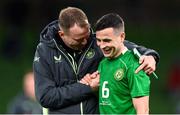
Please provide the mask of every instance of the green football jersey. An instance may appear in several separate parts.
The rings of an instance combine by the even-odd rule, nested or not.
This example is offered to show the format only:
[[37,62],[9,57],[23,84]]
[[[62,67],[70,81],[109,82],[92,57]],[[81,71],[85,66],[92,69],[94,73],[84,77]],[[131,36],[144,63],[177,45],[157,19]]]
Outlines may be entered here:
[[99,100],[100,114],[136,114],[136,111],[133,105],[132,98],[140,96],[148,96],[150,91],[150,80],[146,73],[142,70],[136,74],[135,75],[135,71],[139,65],[138,60],[134,55],[132,51],[128,50],[123,54],[114,59],[110,59],[104,58],[100,63],[98,69],[100,73],[100,83],[99,96]]

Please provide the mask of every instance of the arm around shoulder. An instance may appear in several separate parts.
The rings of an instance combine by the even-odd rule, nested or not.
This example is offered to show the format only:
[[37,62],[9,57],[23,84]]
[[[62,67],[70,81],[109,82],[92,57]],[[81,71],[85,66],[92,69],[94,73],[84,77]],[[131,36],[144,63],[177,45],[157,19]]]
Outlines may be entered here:
[[156,61],[156,64],[159,62],[160,56],[158,52],[152,49],[144,47],[145,46],[141,46],[129,41],[125,40],[124,43],[127,48],[131,50],[134,48],[136,48],[141,54],[142,55],[152,55]]

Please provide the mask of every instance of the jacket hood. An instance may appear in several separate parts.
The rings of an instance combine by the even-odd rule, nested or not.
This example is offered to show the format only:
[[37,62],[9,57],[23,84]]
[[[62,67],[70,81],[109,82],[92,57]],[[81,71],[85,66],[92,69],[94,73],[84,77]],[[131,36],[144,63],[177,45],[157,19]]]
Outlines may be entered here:
[[52,22],[45,27],[40,34],[40,42],[52,47],[55,47],[54,40],[55,40],[59,37],[58,32],[59,31],[58,20],[56,20]]

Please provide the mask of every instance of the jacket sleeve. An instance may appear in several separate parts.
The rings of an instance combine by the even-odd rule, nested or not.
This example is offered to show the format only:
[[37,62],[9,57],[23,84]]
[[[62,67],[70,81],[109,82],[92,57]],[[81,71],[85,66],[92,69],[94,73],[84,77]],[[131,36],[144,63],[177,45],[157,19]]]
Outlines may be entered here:
[[135,48],[143,55],[152,55],[155,59],[157,64],[159,61],[160,57],[157,51],[153,50],[154,49],[149,49],[143,46],[140,46],[132,42],[125,40],[124,43],[127,48],[131,50],[134,48]]
[[37,47],[33,63],[33,67],[35,78],[35,92],[37,100],[39,101],[42,106],[47,108],[51,108],[55,109],[56,108],[60,108],[65,107],[69,105],[77,104],[86,99],[90,96],[94,94],[93,93],[90,87],[88,86],[77,82],[69,85],[61,86],[61,87],[56,84],[54,79],[53,78],[52,72],[47,62],[45,54],[47,55],[48,54],[44,53],[48,51],[40,47]]

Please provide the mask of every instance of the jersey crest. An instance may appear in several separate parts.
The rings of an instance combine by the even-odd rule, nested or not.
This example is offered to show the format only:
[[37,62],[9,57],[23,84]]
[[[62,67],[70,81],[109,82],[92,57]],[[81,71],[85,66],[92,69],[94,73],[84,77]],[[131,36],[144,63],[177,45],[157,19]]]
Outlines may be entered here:
[[123,69],[119,69],[115,72],[114,76],[115,80],[119,81],[122,80],[122,79],[124,75],[124,70]]

